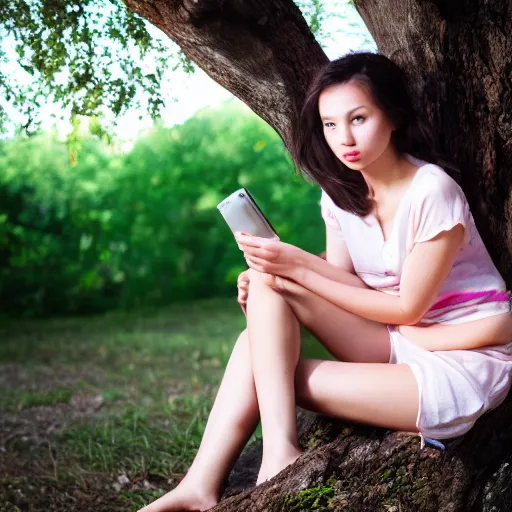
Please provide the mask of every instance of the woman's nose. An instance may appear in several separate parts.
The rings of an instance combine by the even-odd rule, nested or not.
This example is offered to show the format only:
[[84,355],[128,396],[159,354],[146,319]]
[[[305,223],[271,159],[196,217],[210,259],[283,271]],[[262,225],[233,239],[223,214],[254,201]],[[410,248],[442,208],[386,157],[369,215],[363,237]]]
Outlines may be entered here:
[[338,134],[338,141],[340,145],[347,146],[351,146],[355,144],[354,138],[350,128],[346,127],[340,127]]

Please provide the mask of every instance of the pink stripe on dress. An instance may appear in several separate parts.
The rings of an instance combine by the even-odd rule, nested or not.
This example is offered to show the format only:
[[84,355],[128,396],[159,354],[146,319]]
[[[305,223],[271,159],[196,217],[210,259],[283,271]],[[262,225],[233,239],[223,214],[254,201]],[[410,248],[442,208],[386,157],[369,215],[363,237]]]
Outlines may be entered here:
[[437,310],[443,308],[453,305],[460,304],[482,298],[484,299],[477,302],[480,304],[490,302],[500,302],[509,301],[509,295],[508,291],[498,290],[489,290],[485,291],[461,292],[450,292],[440,296],[429,311]]

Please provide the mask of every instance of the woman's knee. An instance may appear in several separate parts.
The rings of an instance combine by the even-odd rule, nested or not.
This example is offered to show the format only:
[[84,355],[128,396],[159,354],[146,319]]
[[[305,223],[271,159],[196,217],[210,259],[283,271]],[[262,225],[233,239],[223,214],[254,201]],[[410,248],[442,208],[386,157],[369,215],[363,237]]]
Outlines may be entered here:
[[278,293],[286,300],[296,299],[301,296],[306,295],[309,291],[294,281],[271,274],[263,273],[250,269],[249,274],[250,278],[249,289],[251,289],[251,283],[254,283],[253,290],[262,287]]
[[256,289],[261,287],[274,289],[275,291],[276,287],[277,279],[275,275],[259,272],[253,269],[249,269],[249,289],[255,290]]
[[235,344],[235,346],[248,346],[249,344],[249,337],[247,328],[242,331],[241,332]]

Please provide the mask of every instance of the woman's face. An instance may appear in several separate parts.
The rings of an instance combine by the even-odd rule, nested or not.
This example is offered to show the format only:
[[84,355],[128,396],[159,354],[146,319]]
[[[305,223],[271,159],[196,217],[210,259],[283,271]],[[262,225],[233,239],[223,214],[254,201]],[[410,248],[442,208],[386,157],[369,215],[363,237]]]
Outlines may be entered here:
[[368,167],[374,162],[388,149],[393,149],[390,143],[391,137],[394,127],[386,114],[377,106],[365,87],[356,81],[352,81],[344,83],[333,85],[322,91],[319,97],[319,112],[322,120],[325,140],[338,159],[348,167],[355,170],[362,170]]

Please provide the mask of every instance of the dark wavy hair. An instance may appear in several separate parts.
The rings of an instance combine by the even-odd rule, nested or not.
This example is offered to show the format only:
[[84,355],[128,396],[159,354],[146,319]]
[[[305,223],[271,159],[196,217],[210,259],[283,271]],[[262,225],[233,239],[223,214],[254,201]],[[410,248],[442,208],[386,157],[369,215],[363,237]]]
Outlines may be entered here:
[[318,106],[320,93],[329,86],[357,80],[369,92],[377,106],[383,110],[396,128],[393,132],[391,140],[399,154],[407,153],[422,160],[440,165],[452,176],[457,173],[457,169],[442,157],[433,133],[416,115],[407,87],[405,74],[400,67],[383,55],[365,52],[348,54],[323,66],[314,76],[307,91],[305,102],[297,122],[292,129],[291,154],[299,170],[319,185],[332,198],[336,205],[345,210],[360,216],[366,216],[374,205],[368,187],[361,173],[351,170],[336,157],[326,142]]

